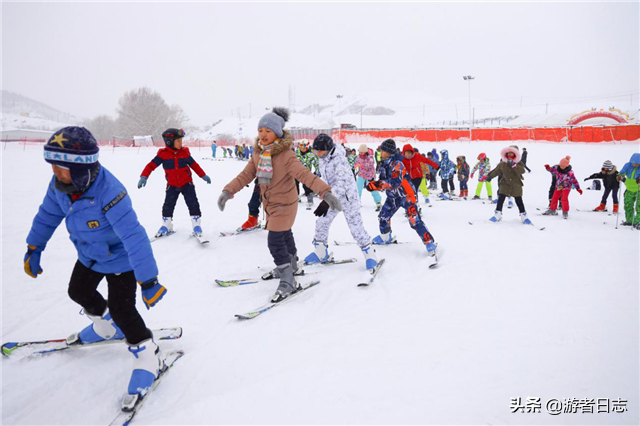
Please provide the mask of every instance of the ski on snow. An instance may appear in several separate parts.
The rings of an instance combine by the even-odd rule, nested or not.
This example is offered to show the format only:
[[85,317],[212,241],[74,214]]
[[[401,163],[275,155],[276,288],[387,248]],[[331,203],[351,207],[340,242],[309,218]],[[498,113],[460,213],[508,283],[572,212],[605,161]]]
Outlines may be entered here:
[[358,287],[365,287],[371,285],[374,281],[378,273],[385,261],[385,259],[381,259],[378,263],[378,264],[371,273],[371,276],[367,281],[363,282],[357,284]]
[[296,292],[292,294],[285,299],[279,302],[270,302],[264,305],[246,313],[242,314],[236,314],[235,317],[239,319],[243,319],[245,320],[252,319],[282,304],[287,302],[319,284],[321,281],[312,281],[306,285]]
[[[546,227],[538,227],[532,223],[528,224],[526,224],[524,225],[531,226],[532,226],[538,230],[542,231],[546,229]],[[493,224],[500,223],[498,222],[494,222],[488,221],[488,223]],[[469,222],[468,221],[469,225],[474,225],[474,223],[473,222]]]
[[[371,242],[372,245],[377,246],[386,246],[400,244],[410,244],[415,242],[403,241],[398,241],[394,240],[392,243],[384,244],[378,244]],[[358,243],[354,241],[334,241],[335,246],[355,245]]]
[[152,243],[160,239],[165,239],[170,236],[176,233],[176,231],[171,231],[166,234],[160,235],[156,234],[154,237],[150,238],[150,242]]
[[198,242],[202,245],[208,244],[210,241],[204,237],[204,236],[193,233],[192,236],[195,237]]
[[[124,342],[125,338],[97,342],[93,343],[81,343],[78,338],[78,333],[74,333],[66,339],[47,340],[41,341],[9,342],[2,345],[2,355],[8,357],[23,353],[23,356],[30,356],[62,351],[70,349],[99,346]],[[156,340],[172,340],[179,339],[182,335],[182,327],[174,327],[172,328],[167,328],[152,330],[153,335]]]
[[258,225],[258,226],[244,230],[242,228],[234,230],[235,231],[221,231],[220,234],[221,237],[225,237],[239,235],[249,233],[253,231],[260,230],[264,228],[260,225]]
[[178,359],[179,360],[184,354],[183,350],[166,353],[164,361],[165,365],[159,373],[150,389],[142,396],[137,399],[132,409],[127,411],[121,410],[115,418],[110,424],[110,426],[120,425],[125,426],[129,425],[139,410],[140,410],[152,391],[157,387],[162,379]]

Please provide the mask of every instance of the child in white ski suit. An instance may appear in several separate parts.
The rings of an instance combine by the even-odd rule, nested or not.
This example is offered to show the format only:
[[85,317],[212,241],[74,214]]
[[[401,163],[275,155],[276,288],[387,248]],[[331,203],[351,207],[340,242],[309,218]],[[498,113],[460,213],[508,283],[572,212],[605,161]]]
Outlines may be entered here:
[[[345,150],[341,145],[335,144],[327,134],[319,134],[313,142],[313,150],[319,158],[319,165],[322,179],[330,185],[333,193],[341,203],[345,217],[352,235],[363,252],[368,271],[374,269],[378,264],[375,252],[371,245],[371,237],[364,228],[360,211],[361,205],[356,182],[353,178],[352,169],[345,154]],[[331,224],[339,212],[335,210],[330,210],[328,204],[323,201],[313,213],[318,217],[316,223],[315,234],[313,242],[315,250],[305,258],[305,263],[309,264],[318,263],[325,263],[331,260],[328,250],[328,235]]]

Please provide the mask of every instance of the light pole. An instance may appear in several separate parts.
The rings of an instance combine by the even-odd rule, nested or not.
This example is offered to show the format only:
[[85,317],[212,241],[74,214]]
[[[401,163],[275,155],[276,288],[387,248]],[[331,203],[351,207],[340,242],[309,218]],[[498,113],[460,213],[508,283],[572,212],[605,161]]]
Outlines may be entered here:
[[463,76],[463,79],[469,83],[468,86],[469,111],[469,130],[470,142],[472,139],[472,116],[471,95],[471,80],[475,79],[475,77],[468,75],[467,76]]
[[339,138],[341,141],[341,116],[339,115],[341,108],[341,100],[343,97],[344,96],[339,94],[335,96],[337,97],[339,104],[338,114],[339,116]]

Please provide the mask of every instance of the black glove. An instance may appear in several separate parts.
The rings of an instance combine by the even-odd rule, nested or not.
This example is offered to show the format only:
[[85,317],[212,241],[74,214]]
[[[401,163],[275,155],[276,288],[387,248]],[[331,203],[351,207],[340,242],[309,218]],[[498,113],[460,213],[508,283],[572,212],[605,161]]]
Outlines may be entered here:
[[326,201],[322,201],[319,205],[314,212],[314,216],[315,215],[319,217],[325,217],[329,209],[329,205]]

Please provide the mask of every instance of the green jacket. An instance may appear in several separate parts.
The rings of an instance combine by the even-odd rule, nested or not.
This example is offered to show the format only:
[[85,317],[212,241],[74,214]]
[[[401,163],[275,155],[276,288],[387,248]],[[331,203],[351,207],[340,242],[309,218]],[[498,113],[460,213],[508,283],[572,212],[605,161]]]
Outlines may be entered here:
[[487,180],[491,180],[495,177],[500,176],[498,193],[506,196],[519,197],[523,196],[523,179],[522,177],[525,172],[525,168],[522,162],[518,162],[515,168],[502,161],[488,175]]
[[308,170],[313,171],[313,169],[319,172],[319,164],[318,157],[310,150],[304,153],[299,150],[298,149],[297,154],[298,158]]

